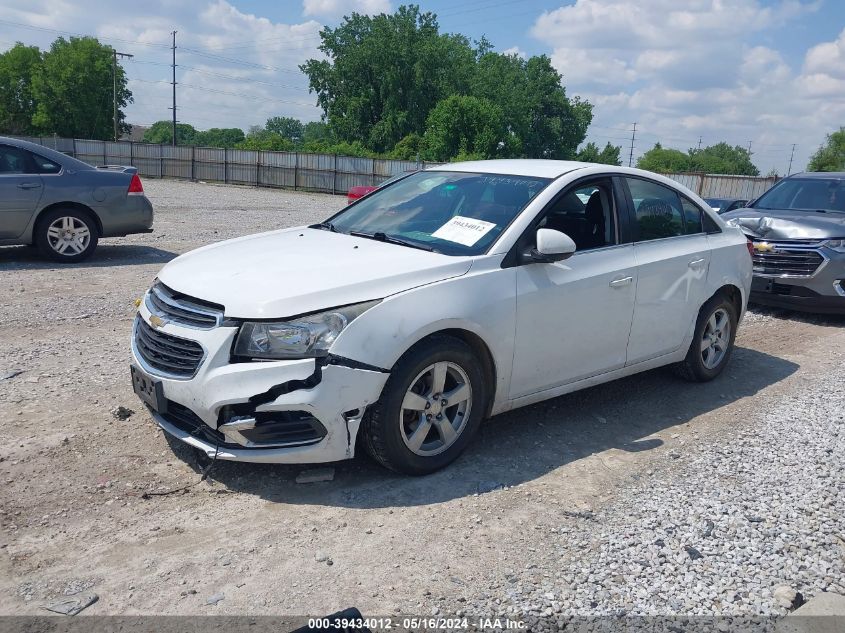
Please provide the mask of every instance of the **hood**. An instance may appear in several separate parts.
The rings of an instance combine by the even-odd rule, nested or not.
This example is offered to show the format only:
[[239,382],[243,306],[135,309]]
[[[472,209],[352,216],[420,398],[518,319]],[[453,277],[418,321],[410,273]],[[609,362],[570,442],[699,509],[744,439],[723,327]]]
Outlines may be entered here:
[[453,257],[393,244],[321,230],[300,227],[234,239],[203,247],[178,257],[166,265],[159,274],[159,280],[172,289],[189,296],[224,305],[226,316],[238,318],[282,318],[384,297],[419,286],[465,274],[471,266],[471,258]]
[[845,214],[833,211],[824,213],[812,211],[804,211],[773,209],[742,208],[720,215],[725,222],[735,218],[743,232],[753,237],[774,240],[825,239],[845,237]]

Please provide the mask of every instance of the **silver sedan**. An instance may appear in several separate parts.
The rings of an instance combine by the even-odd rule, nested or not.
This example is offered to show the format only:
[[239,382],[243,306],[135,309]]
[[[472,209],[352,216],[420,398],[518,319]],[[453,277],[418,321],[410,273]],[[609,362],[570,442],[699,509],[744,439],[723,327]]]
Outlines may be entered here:
[[134,233],[152,232],[153,207],[145,195],[140,178],[135,167],[94,167],[61,153],[32,143],[0,136],[0,245],[33,244],[45,256],[61,262],[77,262],[89,257],[96,248],[99,238],[123,236]]

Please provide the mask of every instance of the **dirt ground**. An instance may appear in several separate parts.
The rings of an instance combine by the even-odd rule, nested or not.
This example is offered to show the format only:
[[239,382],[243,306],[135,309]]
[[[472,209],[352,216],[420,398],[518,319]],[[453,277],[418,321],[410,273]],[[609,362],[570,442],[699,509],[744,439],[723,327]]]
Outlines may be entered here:
[[[543,557],[544,537],[571,516],[624,501],[626,485],[677,467],[669,452],[694,452],[699,444],[729,440],[732,430],[842,362],[845,339],[842,319],[800,318],[774,312],[752,314],[740,330],[735,355],[725,375],[710,384],[690,385],[660,369],[502,415],[488,422],[468,452],[453,466],[426,478],[407,478],[387,472],[364,457],[338,464],[333,482],[295,484],[300,467],[216,463],[209,480],[200,484],[194,453],[167,441],[131,391],[128,368],[133,301],[142,295],[163,263],[181,253],[214,240],[320,219],[344,204],[341,197],[157,181],[144,183],[157,211],[155,234],[104,241],[92,261],[64,268],[42,261],[28,248],[0,248],[0,422],[4,437],[0,452],[0,614],[38,614],[45,603],[81,592],[95,592],[100,598],[85,614],[325,614],[353,605],[370,614],[434,613],[448,605],[499,591],[510,574]],[[118,405],[136,411],[122,422],[110,413]],[[143,496],[191,485],[183,491],[161,496]],[[226,597],[212,606],[207,598],[220,592]]]

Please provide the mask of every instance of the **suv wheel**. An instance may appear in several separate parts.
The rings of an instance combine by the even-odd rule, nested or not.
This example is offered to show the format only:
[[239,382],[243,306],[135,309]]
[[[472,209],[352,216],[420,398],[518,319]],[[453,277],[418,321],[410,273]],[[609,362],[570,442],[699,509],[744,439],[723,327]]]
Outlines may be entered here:
[[74,209],[55,209],[47,213],[40,219],[36,228],[35,243],[42,255],[57,261],[70,263],[84,260],[92,254],[98,244],[98,234],[95,222],[88,213]]
[[369,453],[381,464],[395,471],[411,475],[424,475],[445,467],[464,451],[479,427],[485,408],[487,393],[478,359],[466,344],[452,337],[440,336],[430,338],[408,351],[396,364],[379,400],[369,409],[362,428],[364,443]]
[[676,368],[681,376],[689,380],[702,382],[712,380],[721,373],[729,361],[734,345],[738,318],[734,304],[725,295],[719,294],[709,300],[702,308],[699,314],[693,339],[686,357]]

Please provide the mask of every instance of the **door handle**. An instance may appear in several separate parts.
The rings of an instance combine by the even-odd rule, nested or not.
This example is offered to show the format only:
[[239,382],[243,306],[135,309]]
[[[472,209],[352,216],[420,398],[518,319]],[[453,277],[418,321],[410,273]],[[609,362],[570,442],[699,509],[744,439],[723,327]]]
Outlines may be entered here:
[[25,183],[21,183],[17,185],[18,188],[25,189],[32,189],[40,187],[42,185],[39,183],[32,182],[29,182]]
[[702,267],[704,265],[706,261],[704,258],[700,258],[689,262],[688,266],[694,269]]
[[610,282],[610,287],[616,288],[624,286],[631,284],[633,280],[633,276],[628,276],[622,278],[616,279]]

